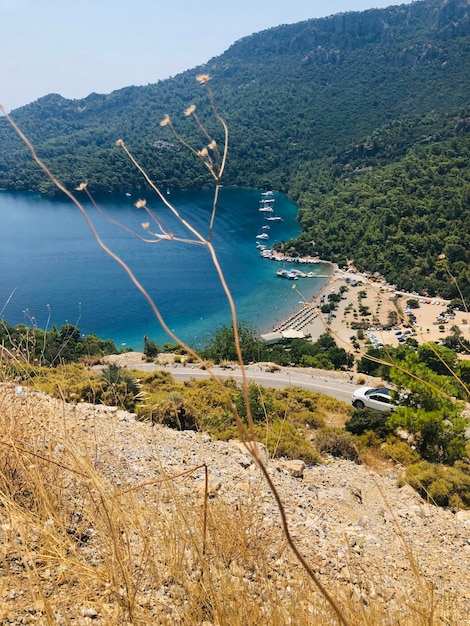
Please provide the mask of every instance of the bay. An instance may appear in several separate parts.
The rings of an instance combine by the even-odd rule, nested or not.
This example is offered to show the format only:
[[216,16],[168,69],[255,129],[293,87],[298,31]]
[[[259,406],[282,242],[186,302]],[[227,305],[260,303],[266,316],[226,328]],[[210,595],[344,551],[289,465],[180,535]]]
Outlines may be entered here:
[[[155,318],[147,302],[120,266],[99,247],[78,209],[68,199],[49,199],[33,193],[14,193],[2,191],[0,195],[0,317],[12,325],[20,323],[45,328],[75,323],[83,333],[94,333],[104,339],[113,339],[117,346],[142,350],[144,335],[160,344],[171,340]],[[301,278],[295,283],[277,277],[278,263],[261,257],[256,246],[256,235],[261,232],[269,233],[268,245],[297,236],[300,229],[296,221],[297,205],[281,194],[274,193],[276,212],[284,221],[267,223],[259,210],[260,190],[221,188],[212,241],[237,309],[238,321],[247,322],[262,333],[301,306],[299,292],[307,300],[317,294],[328,280],[324,276],[331,271],[329,265],[318,264],[301,268],[324,275],[318,278]],[[167,240],[146,244],[103,218],[88,202],[85,207],[103,242],[127,263],[154,300],[168,326],[183,341],[194,347],[201,347],[222,324],[231,325],[230,309],[207,248],[200,245]],[[167,197],[182,216],[205,237],[208,232],[214,194],[209,191],[173,191]],[[135,208],[136,200],[146,196],[131,195],[99,198],[98,203],[108,216],[144,236],[148,236],[140,224],[150,221],[144,210]],[[181,237],[195,239],[157,198],[147,195],[147,206],[153,210],[167,231]],[[152,222],[148,231],[157,230]],[[269,225],[270,229],[262,230],[262,225]]]

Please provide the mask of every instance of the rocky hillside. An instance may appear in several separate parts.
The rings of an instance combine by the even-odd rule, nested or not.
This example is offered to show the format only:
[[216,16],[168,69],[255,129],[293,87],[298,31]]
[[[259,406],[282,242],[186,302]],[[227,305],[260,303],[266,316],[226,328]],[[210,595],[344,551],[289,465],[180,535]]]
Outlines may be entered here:
[[[341,14],[268,29],[237,41],[224,53],[176,77],[144,87],[124,87],[109,94],[92,94],[80,100],[68,100],[53,93],[13,112],[14,118],[61,181],[73,188],[86,177],[93,192],[145,188],[143,179],[114,144],[121,137],[162,187],[199,188],[209,183],[204,167],[182,152],[173,137],[158,125],[166,113],[170,113],[181,132],[198,146],[202,139],[181,113],[193,102],[204,121],[210,111],[206,96],[194,79],[198,73],[210,73],[218,108],[230,127],[230,152],[224,183],[253,187],[269,186],[280,191],[300,190],[311,181],[309,169],[317,160],[342,154],[374,131],[397,120],[411,119],[411,126],[429,113],[458,115],[468,104],[470,41],[470,14],[467,0],[426,0],[405,5]],[[31,164],[30,156],[5,123],[0,119],[0,187],[22,190],[54,191],[42,173]],[[217,125],[210,124],[210,133],[217,133]]]
[[[343,607],[344,598],[352,598],[360,615],[352,613],[351,624],[424,624],[421,614],[434,608],[434,623],[461,625],[467,623],[470,598],[470,512],[453,513],[427,504],[410,487],[397,488],[397,469],[380,471],[346,461],[327,458],[324,464],[308,467],[296,462],[267,461],[268,471],[284,504],[292,537],[320,580]],[[157,518],[169,516],[176,505],[182,537],[187,519],[183,503],[200,511],[204,497],[204,464],[209,472],[209,512],[218,516],[221,525],[229,514],[241,536],[245,534],[262,549],[263,559],[250,560],[249,551],[238,554],[233,541],[226,555],[226,603],[230,585],[241,584],[248,603],[252,603],[252,621],[247,617],[245,624],[261,623],[257,607],[270,612],[266,583],[284,609],[295,606],[299,621],[275,621],[271,614],[264,623],[313,623],[301,620],[311,582],[299,579],[299,568],[282,535],[279,512],[274,499],[254,462],[238,442],[213,442],[205,433],[181,432],[136,421],[134,415],[109,407],[86,405],[66,405],[34,391],[17,395],[12,387],[5,386],[0,390],[3,439],[8,436],[6,425],[9,416],[29,415],[29,429],[41,415],[41,435],[35,439],[36,450],[44,455],[53,439],[54,461],[68,467],[72,461],[64,457],[64,450],[73,448],[76,456],[88,457],[95,473],[101,475],[107,486],[102,492],[103,501],[134,489],[141,508],[158,505],[152,518],[147,519],[147,549],[162,560],[163,544],[152,546],[159,539],[153,526]],[[35,603],[26,574],[28,567],[15,560],[20,544],[27,542],[3,507],[0,511],[1,565],[4,584],[1,590],[0,624],[40,623],[107,624],[119,613],[110,594],[106,596],[106,611],[102,602],[105,588],[100,586],[78,604],[65,579],[59,585],[53,583],[58,572],[54,554],[49,554],[47,567],[37,564],[33,585],[42,585],[57,616],[68,610],[69,622],[59,617],[45,622],[45,604]],[[147,621],[137,623],[184,623],[199,570],[184,550],[179,557],[185,565],[179,577],[169,576],[163,584],[149,583],[143,573],[136,589],[136,605]],[[74,558],[81,559],[91,568],[100,563],[99,500],[92,518],[88,519],[78,488],[74,496],[75,520],[83,519]],[[135,532],[126,534],[128,558],[141,540]],[[173,492],[162,495],[162,479],[179,475],[172,483]],[[204,624],[229,623],[219,618],[207,618]],[[58,522],[51,519],[46,526],[51,534]],[[69,479],[61,484],[65,492],[73,485]],[[42,545],[36,535],[37,559]],[[222,580],[212,572],[214,587]],[[346,602],[346,613],[352,609]]]

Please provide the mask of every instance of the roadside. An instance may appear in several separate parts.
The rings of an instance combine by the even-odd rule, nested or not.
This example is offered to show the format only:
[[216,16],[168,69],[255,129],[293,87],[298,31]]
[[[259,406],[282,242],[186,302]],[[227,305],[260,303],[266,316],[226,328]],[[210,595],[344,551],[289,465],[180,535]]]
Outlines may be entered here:
[[[248,381],[253,382],[265,387],[283,388],[289,386],[300,387],[307,390],[328,395],[350,405],[352,393],[359,385],[374,386],[380,386],[385,384],[381,379],[352,372],[323,370],[314,368],[281,367],[271,363],[256,363],[245,366],[245,374]],[[174,354],[163,354],[155,361],[148,362],[142,353],[130,352],[118,355],[111,355],[103,358],[104,363],[113,363],[121,367],[147,372],[161,369],[169,372],[176,380],[185,381],[192,379],[209,379],[212,373],[220,379],[231,378],[241,383],[243,379],[241,368],[238,364],[231,364],[225,367],[215,366],[211,368],[211,374],[198,363],[179,363],[174,361]]]

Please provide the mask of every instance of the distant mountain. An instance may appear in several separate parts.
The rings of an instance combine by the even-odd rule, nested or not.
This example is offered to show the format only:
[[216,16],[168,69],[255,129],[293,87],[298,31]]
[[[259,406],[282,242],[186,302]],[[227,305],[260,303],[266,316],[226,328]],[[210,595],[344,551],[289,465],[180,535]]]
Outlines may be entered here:
[[[292,177],[301,163],[337,153],[392,120],[433,111],[451,111],[467,104],[470,73],[470,22],[468,0],[426,0],[406,5],[362,12],[352,12],[270,29],[242,39],[203,66],[147,87],[127,87],[107,95],[92,94],[83,100],[70,100],[51,94],[13,112],[13,117],[32,140],[39,153],[67,184],[74,185],[86,175],[95,190],[122,190],[143,185],[141,177],[130,168],[114,144],[121,137],[130,144],[152,173],[165,186],[199,187],[207,182],[206,173],[171,142],[159,123],[165,112],[177,118],[188,104],[196,102],[202,112],[207,111],[203,90],[195,81],[196,73],[210,73],[217,104],[230,125],[231,145],[226,184],[261,185],[267,182],[276,188],[289,191]],[[25,157],[25,150],[0,119],[0,187],[48,190],[43,176]]]
[[[202,118],[210,112],[205,93],[194,77],[200,73],[209,73],[217,104],[230,129],[230,153],[224,183],[280,189],[301,201],[304,238],[297,244],[306,247],[307,233],[314,234],[315,245],[326,255],[340,259],[354,256],[351,237],[344,237],[344,250],[312,225],[314,211],[328,195],[330,200],[352,172],[357,176],[398,163],[424,142],[446,140],[466,141],[470,115],[470,8],[468,0],[424,0],[410,4],[343,14],[273,28],[244,38],[204,65],[148,87],[127,87],[107,95],[92,94],[83,100],[67,100],[53,93],[13,112],[12,116],[33,142],[38,152],[65,184],[73,187],[86,177],[93,192],[146,188],[143,179],[114,144],[122,137],[151,175],[163,187],[201,188],[210,182],[202,166],[183,150],[158,123],[168,112],[179,129],[197,145],[201,140],[182,113],[189,104],[195,103]],[[52,191],[50,184],[27,156],[26,151],[4,120],[0,120],[0,188]],[[349,207],[367,217],[367,208],[358,196]],[[344,208],[345,225],[352,219]],[[380,263],[384,272],[390,264]]]

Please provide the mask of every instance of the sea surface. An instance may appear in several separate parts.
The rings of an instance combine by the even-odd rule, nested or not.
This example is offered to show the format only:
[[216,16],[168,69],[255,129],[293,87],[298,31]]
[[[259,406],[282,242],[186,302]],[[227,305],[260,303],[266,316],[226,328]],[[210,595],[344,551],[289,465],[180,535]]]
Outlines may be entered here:
[[[155,318],[148,304],[121,267],[99,247],[80,212],[68,199],[48,199],[34,193],[14,193],[2,191],[0,195],[0,317],[12,325],[22,323],[43,328],[71,323],[77,325],[83,334],[94,333],[103,338],[113,339],[117,346],[142,350],[144,334],[161,345],[171,340]],[[212,241],[237,309],[238,321],[247,322],[263,333],[301,306],[300,300],[314,297],[325,285],[331,266],[322,264],[300,266],[305,271],[313,270],[324,277],[302,278],[294,282],[276,276],[281,264],[261,257],[256,245],[256,235],[264,231],[270,235],[266,245],[296,236],[300,229],[296,220],[297,206],[283,195],[275,193],[274,207],[282,222],[266,222],[259,210],[261,190],[221,188]],[[88,214],[104,243],[127,263],[154,300],[169,328],[180,338],[193,347],[201,347],[221,325],[231,325],[230,309],[207,248],[198,244],[164,240],[157,243],[145,243],[105,219],[88,203],[86,207]],[[110,218],[147,237],[158,229],[143,209],[136,209],[135,204],[141,194],[99,197],[98,204]],[[213,197],[212,191],[184,192],[172,191],[166,196],[182,217],[204,236],[208,233]],[[148,194],[147,202],[166,231],[190,240],[194,238],[161,202]],[[150,221],[148,232],[140,225]],[[262,225],[269,225],[271,229],[262,231]]]

